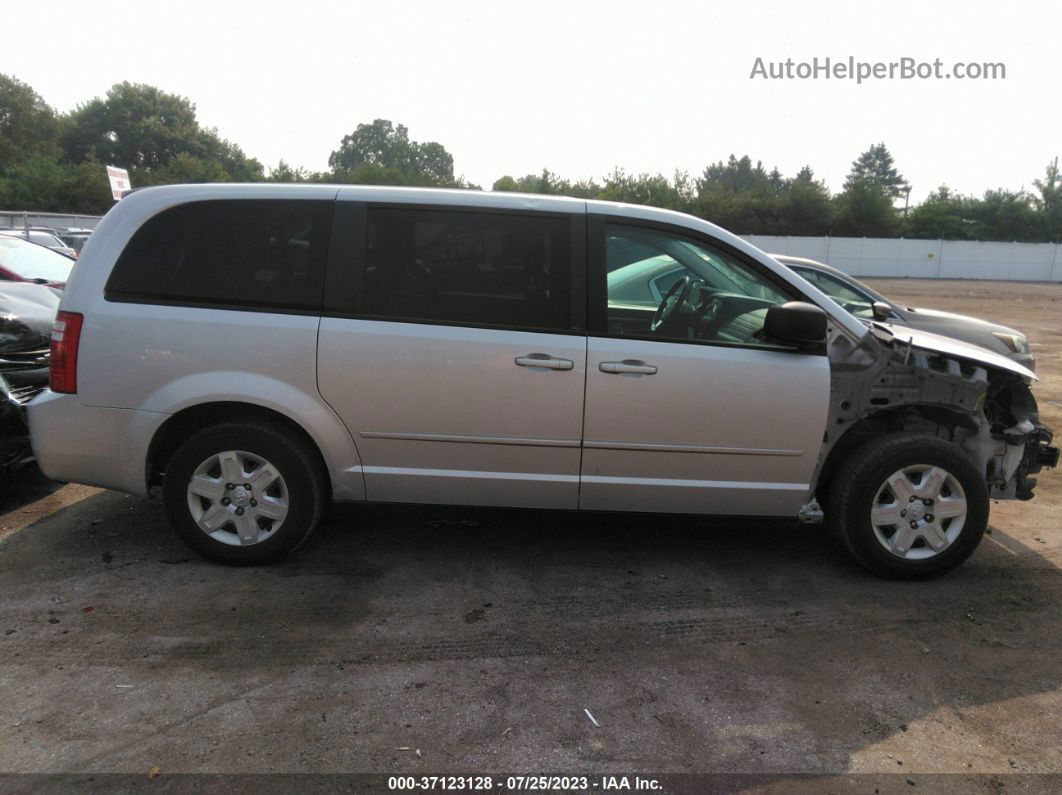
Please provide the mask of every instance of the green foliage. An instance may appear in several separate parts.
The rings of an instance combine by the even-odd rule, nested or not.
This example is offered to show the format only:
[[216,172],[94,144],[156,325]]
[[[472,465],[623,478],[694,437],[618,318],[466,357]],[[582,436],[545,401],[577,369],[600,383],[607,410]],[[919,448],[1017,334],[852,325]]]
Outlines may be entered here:
[[495,181],[491,190],[501,192],[516,192],[570,196],[578,198],[597,198],[601,190],[600,186],[592,180],[584,180],[573,183],[562,179],[546,168],[538,175],[532,174],[516,179],[508,175],[502,177]]
[[105,164],[128,168],[134,187],[177,182],[232,181],[253,181],[262,179],[262,165],[257,161],[247,157],[238,146],[220,138],[215,130],[202,127],[196,118],[195,105],[186,98],[164,92],[152,86],[123,82],[112,87],[104,98],[96,98],[74,110],[64,121],[61,139],[65,161],[78,164],[92,158]]
[[1062,239],[1062,179],[1059,172],[1058,158],[1056,157],[1046,168],[1045,178],[1034,180],[1034,185],[1038,192],[1033,198],[1034,204],[1042,216],[1044,238],[1058,242]]
[[975,221],[974,238],[980,240],[1016,241],[1031,242],[1041,239],[1042,227],[1041,221],[1034,208],[1031,198],[1025,191],[988,190],[981,201],[975,205]]
[[330,174],[318,172],[310,172],[300,167],[294,168],[282,159],[278,164],[276,168],[270,169],[265,181],[280,183],[327,182],[332,178]]
[[904,235],[912,238],[965,240],[975,238],[975,219],[973,209],[976,200],[953,193],[946,185],[929,194],[925,201],[911,210],[904,223]]
[[833,231],[835,235],[862,237],[890,237],[898,232],[901,220],[893,205],[893,199],[881,186],[868,179],[849,182],[842,193],[835,200],[835,209]]
[[103,214],[113,203],[104,165],[92,159],[79,164],[60,163],[57,158],[46,155],[36,155],[8,170],[0,180],[0,208],[72,213]]
[[518,182],[511,175],[506,175],[496,180],[492,186],[492,191],[497,192],[519,192],[521,189]]
[[748,155],[738,158],[731,154],[727,162],[719,161],[708,166],[696,181],[693,209],[695,213],[721,226],[743,233],[757,232],[770,233],[778,226],[778,195],[783,181],[775,168],[769,175],[760,161],[753,165]]
[[673,209],[682,209],[687,207],[692,197],[688,177],[685,173],[677,172],[672,180],[660,174],[652,175],[645,173],[636,176],[628,174],[620,168],[616,168],[606,177],[597,197],[605,200],[636,204],[643,204]]
[[895,199],[911,189],[896,168],[892,157],[883,142],[872,146],[853,162],[842,192],[835,200],[833,231],[837,235],[891,237],[899,231],[902,220],[893,205]]
[[[912,210],[903,228],[904,235],[913,238],[939,238],[961,240],[991,240],[1033,242],[1053,239],[1049,226],[1051,211],[1043,206],[1043,197],[1033,197],[1023,191],[989,190],[980,198],[958,195],[943,186],[935,191],[921,204]],[[1059,233],[1055,230],[1053,237],[1057,239]]]
[[778,209],[774,234],[824,236],[830,232],[832,207],[829,189],[823,182],[815,179],[812,169],[805,165],[794,178],[785,180],[778,194]]
[[869,183],[877,187],[890,198],[899,198],[909,189],[908,183],[896,169],[893,158],[883,142],[872,146],[854,161],[845,184],[845,191],[861,183]]
[[420,143],[409,138],[408,129],[403,125],[395,125],[389,120],[377,119],[371,124],[359,124],[353,132],[342,139],[339,149],[332,152],[328,162],[336,181],[357,184],[373,184],[433,187],[468,187],[465,181],[455,178],[453,156],[438,142]]
[[59,126],[56,114],[31,87],[14,78],[0,74],[0,174],[38,155],[54,154],[57,150]]

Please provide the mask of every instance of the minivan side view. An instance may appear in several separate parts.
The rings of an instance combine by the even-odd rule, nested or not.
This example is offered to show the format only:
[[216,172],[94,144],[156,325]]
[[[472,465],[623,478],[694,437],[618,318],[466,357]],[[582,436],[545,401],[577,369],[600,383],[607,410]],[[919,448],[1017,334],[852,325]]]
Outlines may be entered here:
[[752,246],[710,223],[672,211],[568,198],[467,191],[312,185],[189,185],[143,189],[123,197],[89,237],[63,294],[52,337],[51,386],[28,406],[34,452],[46,476],[144,495],[160,492],[174,529],[196,551],[221,564],[260,564],[293,551],[309,536],[330,501],[368,501],[797,518],[825,522],[858,562],[877,574],[915,579],[949,571],[972,554],[987,526],[990,499],[1031,498],[1037,471],[1059,459],[1029,388],[1036,375],[1006,357],[962,342],[883,323],[863,324],[803,279]]

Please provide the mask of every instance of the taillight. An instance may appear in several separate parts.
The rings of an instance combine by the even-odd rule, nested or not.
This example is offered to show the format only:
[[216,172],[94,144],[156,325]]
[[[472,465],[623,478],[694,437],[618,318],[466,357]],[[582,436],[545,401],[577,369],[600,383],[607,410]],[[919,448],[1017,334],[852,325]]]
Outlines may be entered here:
[[83,315],[78,313],[59,311],[53,325],[50,349],[50,388],[53,392],[71,394],[77,394],[77,363],[79,340],[83,322]]

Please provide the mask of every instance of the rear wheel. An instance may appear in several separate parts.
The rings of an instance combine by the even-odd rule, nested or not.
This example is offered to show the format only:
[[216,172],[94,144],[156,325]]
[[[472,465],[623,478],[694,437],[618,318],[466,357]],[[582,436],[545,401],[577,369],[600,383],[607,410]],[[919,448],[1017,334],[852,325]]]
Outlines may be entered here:
[[273,561],[295,550],[309,535],[319,521],[325,502],[324,472],[314,452],[304,441],[280,426],[260,421],[228,421],[206,428],[188,438],[176,451],[168,464],[163,485],[165,506],[172,525],[186,543],[209,560],[230,565],[254,565]]
[[828,517],[831,530],[862,565],[879,575],[909,579],[931,577],[950,571],[969,557],[979,544],[988,523],[989,503],[984,478],[962,450],[943,439],[917,434],[898,434],[874,440],[853,453],[831,484]]

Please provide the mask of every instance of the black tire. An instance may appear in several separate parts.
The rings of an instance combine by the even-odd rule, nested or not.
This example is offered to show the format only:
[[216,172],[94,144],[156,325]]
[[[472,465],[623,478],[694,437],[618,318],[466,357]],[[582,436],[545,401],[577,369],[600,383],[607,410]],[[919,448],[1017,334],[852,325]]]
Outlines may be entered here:
[[[188,546],[209,560],[226,565],[259,565],[274,561],[296,550],[307,538],[319,522],[327,502],[326,476],[315,450],[305,441],[281,426],[258,420],[232,420],[213,425],[197,432],[180,445],[168,463],[163,483],[164,504],[172,526]],[[195,470],[210,457],[227,450],[243,451],[260,457],[271,464],[280,474],[286,487],[288,508],[283,520],[273,534],[256,543],[243,546],[229,544],[216,540],[198,525],[189,508],[188,486]]]
[[[916,433],[900,433],[874,439],[852,453],[839,469],[830,487],[827,515],[829,529],[859,563],[877,575],[898,579],[922,579],[941,575],[957,567],[975,551],[987,527],[989,512],[989,497],[984,478],[963,450],[943,439]],[[879,491],[886,479],[899,470],[923,464],[940,467],[954,477],[966,495],[966,516],[958,535],[949,546],[933,556],[919,560],[904,558],[887,550],[876,536],[870,515]]]

